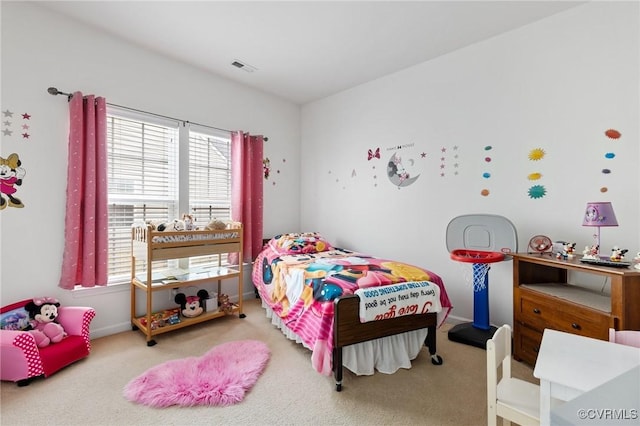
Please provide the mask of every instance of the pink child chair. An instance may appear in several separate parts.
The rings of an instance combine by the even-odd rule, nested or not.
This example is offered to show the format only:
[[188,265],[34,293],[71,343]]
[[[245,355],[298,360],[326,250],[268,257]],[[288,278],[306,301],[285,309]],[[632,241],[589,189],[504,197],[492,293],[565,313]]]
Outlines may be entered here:
[[609,331],[609,341],[615,343],[636,347],[640,348],[640,330],[617,330],[610,328]]
[[0,377],[2,381],[14,381],[20,386],[27,386],[35,377],[47,377],[64,367],[89,355],[91,348],[89,330],[90,324],[95,315],[94,308],[85,307],[63,306],[58,308],[58,321],[66,331],[67,335],[62,341],[41,348],[37,346],[34,336],[28,331],[23,331],[29,320],[28,315],[24,307],[30,300],[23,300],[0,309]]

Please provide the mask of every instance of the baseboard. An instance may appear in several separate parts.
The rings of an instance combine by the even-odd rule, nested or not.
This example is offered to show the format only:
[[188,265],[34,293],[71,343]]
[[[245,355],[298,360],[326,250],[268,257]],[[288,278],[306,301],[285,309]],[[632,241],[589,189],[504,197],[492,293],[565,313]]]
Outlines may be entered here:
[[132,325],[130,321],[96,329],[92,327],[90,333],[90,339],[96,339],[101,337],[105,337],[110,335],[132,330]]

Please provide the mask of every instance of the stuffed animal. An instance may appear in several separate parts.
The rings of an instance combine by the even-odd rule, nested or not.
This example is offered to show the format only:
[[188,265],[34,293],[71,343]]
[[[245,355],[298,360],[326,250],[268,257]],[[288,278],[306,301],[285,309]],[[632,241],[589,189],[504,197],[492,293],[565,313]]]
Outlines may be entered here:
[[182,220],[185,224],[185,230],[197,230],[197,226],[195,224],[195,219],[193,215],[188,214],[184,213],[182,216]]
[[200,316],[204,311],[205,300],[209,297],[207,290],[202,289],[198,291],[196,296],[187,296],[183,293],[177,293],[174,299],[176,303],[180,305],[180,311],[183,316],[190,318]]
[[222,311],[226,314],[229,315],[233,313],[233,305],[230,301],[228,295],[224,294],[220,294],[218,300],[219,307],[221,311]]
[[62,326],[56,321],[58,317],[58,308],[60,304],[57,299],[49,297],[35,298],[25,305],[25,309],[29,314],[30,324],[27,330],[34,335],[35,340],[38,347],[45,347],[52,343],[60,342],[67,334]]
[[227,228],[227,224],[224,222],[220,220],[214,219],[209,222],[205,227],[206,230],[223,230]]
[[157,230],[158,226],[166,222],[162,221],[163,220],[153,220],[149,219],[145,221],[145,224],[151,227],[152,230]]
[[186,225],[184,221],[178,219],[174,219],[173,221],[161,223],[161,224],[157,226],[157,230],[162,232],[163,231],[183,231],[186,229]]

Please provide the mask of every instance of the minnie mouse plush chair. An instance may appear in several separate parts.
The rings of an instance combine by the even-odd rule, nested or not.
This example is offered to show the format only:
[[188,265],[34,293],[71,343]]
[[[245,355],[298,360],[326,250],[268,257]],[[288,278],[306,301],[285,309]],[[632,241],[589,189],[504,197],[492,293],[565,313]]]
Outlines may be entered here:
[[31,300],[25,300],[3,307],[0,311],[0,368],[1,380],[15,382],[20,386],[27,386],[33,378],[42,376],[47,377],[64,367],[89,355],[91,349],[89,331],[90,324],[95,315],[94,309],[87,307],[61,307],[58,301],[52,298],[38,298]]

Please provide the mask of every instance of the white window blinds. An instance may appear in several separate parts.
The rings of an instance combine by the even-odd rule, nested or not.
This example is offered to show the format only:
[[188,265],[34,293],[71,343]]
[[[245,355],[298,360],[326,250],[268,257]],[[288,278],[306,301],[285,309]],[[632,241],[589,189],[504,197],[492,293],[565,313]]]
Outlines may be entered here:
[[[230,187],[230,133],[162,117],[110,106],[108,110],[107,141],[108,159],[109,241],[109,283],[129,281],[131,272],[131,225],[135,222],[154,220],[164,221],[181,218],[182,214],[188,212],[195,216],[197,225],[203,226],[213,219],[230,219],[231,192]],[[221,259],[199,258],[189,262],[200,264]],[[187,149],[179,149],[180,143],[188,145]],[[163,265],[154,264],[154,268],[170,265]],[[181,186],[180,182],[186,182],[186,187]]]
[[197,225],[204,226],[213,219],[226,220],[230,219],[231,183],[230,139],[228,133],[217,133],[210,130],[205,134],[201,128],[191,125],[189,136],[189,209],[195,217]]

